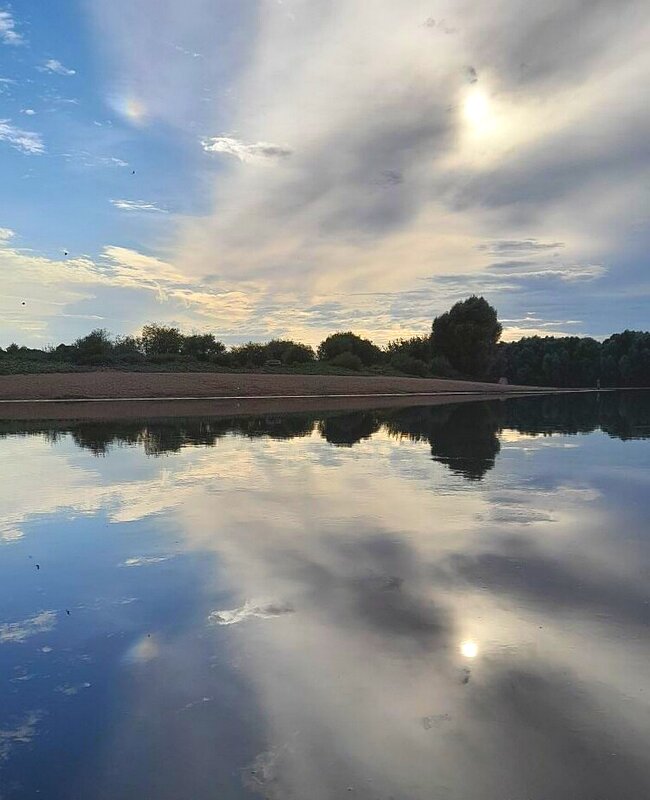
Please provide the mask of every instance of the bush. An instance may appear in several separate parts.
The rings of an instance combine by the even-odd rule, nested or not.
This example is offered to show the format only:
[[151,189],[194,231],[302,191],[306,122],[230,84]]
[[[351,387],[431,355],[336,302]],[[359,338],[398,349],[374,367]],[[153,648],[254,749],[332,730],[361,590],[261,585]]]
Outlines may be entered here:
[[409,339],[401,339],[390,341],[386,349],[391,358],[399,354],[403,354],[420,360],[426,363],[430,362],[432,354],[431,349],[431,336],[417,336]]
[[302,364],[311,362],[315,360],[315,355],[313,350],[310,346],[299,343],[292,343],[284,352],[281,357],[282,362],[287,365],[296,364]]
[[329,361],[330,364],[335,367],[342,368],[354,371],[360,371],[363,367],[363,363],[359,356],[347,351],[336,356]]
[[363,365],[368,366],[373,364],[382,363],[385,359],[385,354],[368,339],[364,339],[349,331],[336,333],[329,336],[319,345],[317,353],[318,359],[332,362],[335,357],[346,353],[350,353],[358,357]]
[[395,369],[406,374],[424,378],[429,372],[429,368],[427,363],[421,359],[413,357],[404,353],[398,353],[391,358],[391,366]]
[[431,366],[431,372],[434,376],[448,378],[455,378],[459,377],[457,371],[453,369],[448,360],[445,356],[437,356],[432,359]]
[[238,367],[260,367],[264,364],[268,357],[266,347],[260,343],[249,342],[248,343],[231,348],[230,356],[232,365]]

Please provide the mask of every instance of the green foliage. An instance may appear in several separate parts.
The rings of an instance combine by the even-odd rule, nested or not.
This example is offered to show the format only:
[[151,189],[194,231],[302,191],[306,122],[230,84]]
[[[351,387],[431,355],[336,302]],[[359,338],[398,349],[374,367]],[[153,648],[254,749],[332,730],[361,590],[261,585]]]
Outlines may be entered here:
[[73,345],[73,359],[79,363],[100,363],[110,357],[113,351],[113,342],[108,332],[104,329],[95,329],[85,336],[76,340]]
[[390,364],[394,369],[405,374],[420,377],[426,377],[429,373],[429,365],[424,360],[410,356],[406,353],[399,352],[391,357]]
[[141,336],[142,348],[146,356],[169,354],[180,354],[183,345],[184,337],[178,328],[160,325],[153,323],[143,326]]
[[277,360],[287,365],[302,363],[307,363],[314,360],[315,356],[312,348],[306,345],[289,340],[272,340],[265,345],[266,360]]
[[193,334],[184,337],[181,347],[182,354],[188,356],[204,361],[221,356],[225,353],[226,349],[225,345],[221,342],[216,340],[212,333],[207,333],[203,334]]
[[467,299],[456,303],[450,310],[434,320],[432,328],[432,347],[434,355],[446,357],[452,367],[468,377],[481,378],[487,375],[495,355],[495,348],[502,332],[502,327],[498,321],[496,310],[482,297],[472,296]]
[[619,334],[614,334],[603,342],[601,346],[601,371],[604,385],[621,386],[634,386],[645,387],[650,386],[650,333],[627,330]]
[[336,367],[354,371],[360,371],[363,367],[363,362],[359,356],[349,351],[346,351],[335,356],[329,360],[330,365]]
[[508,377],[510,382],[525,385],[553,386],[573,388],[584,387],[594,387],[600,378],[602,386],[650,386],[650,333],[625,331],[609,338],[602,343],[588,337],[527,337],[515,342],[500,345],[498,357],[494,370]]
[[282,356],[282,362],[288,365],[305,364],[315,361],[315,354],[313,348],[307,345],[300,343],[292,343],[284,352]]
[[427,363],[431,361],[432,354],[431,345],[431,336],[417,336],[407,339],[400,339],[391,341],[387,346],[386,350],[391,359],[398,354],[406,355]]
[[459,373],[453,369],[448,360],[445,356],[435,356],[431,362],[431,372],[433,376],[444,378],[460,378]]
[[266,350],[263,344],[249,342],[248,343],[231,348],[230,355],[230,362],[232,366],[249,368],[254,367],[261,367],[267,359]]
[[336,357],[346,353],[350,353],[358,357],[364,367],[382,363],[385,359],[381,349],[368,340],[348,331],[335,333],[327,337],[318,347],[317,354],[319,360],[332,362]]

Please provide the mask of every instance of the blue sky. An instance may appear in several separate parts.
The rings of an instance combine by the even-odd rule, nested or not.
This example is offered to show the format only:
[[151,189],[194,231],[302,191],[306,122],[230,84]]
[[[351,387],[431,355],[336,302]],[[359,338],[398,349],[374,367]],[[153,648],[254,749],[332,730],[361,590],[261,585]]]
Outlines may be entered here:
[[316,343],[331,330],[352,328],[381,342],[428,330],[431,318],[471,292],[484,293],[498,307],[509,339],[531,332],[605,335],[624,328],[647,328],[650,306],[647,251],[650,237],[650,112],[647,99],[649,21],[642,2],[551,1],[536,9],[523,0],[488,2],[297,0],[0,0],[0,323],[0,347],[15,341],[39,346],[71,340],[95,326],[130,334],[152,319],[215,333],[227,343],[285,335]]

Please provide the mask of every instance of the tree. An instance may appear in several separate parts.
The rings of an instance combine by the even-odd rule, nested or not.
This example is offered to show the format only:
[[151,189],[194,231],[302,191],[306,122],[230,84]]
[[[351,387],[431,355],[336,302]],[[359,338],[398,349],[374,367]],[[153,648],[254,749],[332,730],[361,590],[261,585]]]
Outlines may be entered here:
[[432,352],[431,351],[431,336],[416,336],[408,339],[398,339],[389,342],[386,348],[387,353],[391,358],[399,354],[411,357],[427,363],[431,361]]
[[90,360],[97,361],[110,356],[113,350],[113,343],[107,330],[103,329],[95,329],[87,335],[76,340],[73,345],[75,353],[75,357],[80,360]]
[[369,366],[380,363],[384,360],[384,355],[380,349],[369,340],[348,331],[335,333],[327,337],[319,346],[317,352],[318,359],[322,361],[329,361],[345,353],[351,353],[359,358],[364,366]]
[[141,336],[142,347],[146,356],[159,355],[179,354],[183,345],[184,337],[178,328],[165,326],[153,323],[143,326]]
[[278,360],[285,364],[304,363],[314,360],[314,352],[312,348],[304,344],[288,340],[275,339],[270,341],[265,345],[266,357],[267,360]]
[[430,373],[431,359],[431,336],[417,336],[409,339],[401,339],[390,341],[386,348],[392,367],[406,374],[423,377]]
[[483,378],[488,372],[495,354],[495,349],[502,332],[502,327],[498,321],[496,310],[482,297],[472,296],[467,299],[456,303],[449,311],[434,319],[432,330],[432,348],[435,356],[444,356],[454,368],[465,375],[476,378]]
[[181,350],[184,355],[190,356],[202,361],[206,361],[211,357],[223,355],[226,349],[224,344],[216,339],[212,333],[207,333],[203,334],[193,334],[184,337]]

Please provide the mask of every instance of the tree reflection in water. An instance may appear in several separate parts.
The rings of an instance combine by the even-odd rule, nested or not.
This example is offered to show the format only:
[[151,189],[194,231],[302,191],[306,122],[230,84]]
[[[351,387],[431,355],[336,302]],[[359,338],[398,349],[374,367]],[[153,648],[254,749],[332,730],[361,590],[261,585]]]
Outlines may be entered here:
[[391,436],[429,443],[433,459],[456,473],[471,481],[481,480],[494,465],[500,450],[499,434],[506,429],[529,435],[549,435],[555,433],[574,435],[600,429],[612,437],[624,440],[650,438],[650,408],[647,391],[616,393],[544,396],[432,406],[403,408],[393,410],[314,413],[290,413],[279,415],[200,418],[174,418],[150,421],[115,420],[55,422],[41,421],[0,421],[0,436],[40,434],[54,441],[69,434],[77,445],[103,457],[112,447],[141,446],[147,455],[155,456],[176,452],[187,446],[215,446],[224,436],[232,434],[252,439],[262,437],[281,440],[309,436],[316,432],[329,443],[341,447],[351,447],[383,430]]

